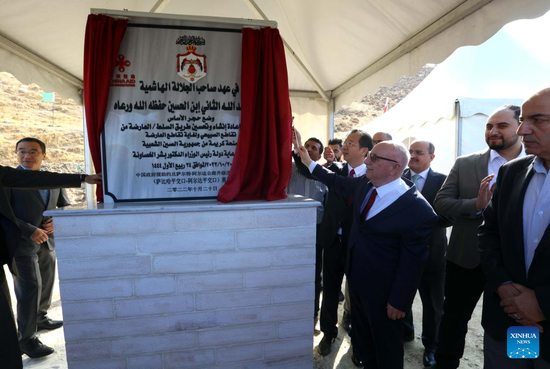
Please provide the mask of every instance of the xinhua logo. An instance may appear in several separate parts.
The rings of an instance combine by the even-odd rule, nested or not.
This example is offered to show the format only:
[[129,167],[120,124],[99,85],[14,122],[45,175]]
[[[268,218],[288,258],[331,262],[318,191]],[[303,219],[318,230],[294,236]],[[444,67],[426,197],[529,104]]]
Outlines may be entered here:
[[539,331],[537,327],[529,326],[513,326],[507,329],[507,345],[508,357],[512,359],[535,359],[540,355],[539,348]]

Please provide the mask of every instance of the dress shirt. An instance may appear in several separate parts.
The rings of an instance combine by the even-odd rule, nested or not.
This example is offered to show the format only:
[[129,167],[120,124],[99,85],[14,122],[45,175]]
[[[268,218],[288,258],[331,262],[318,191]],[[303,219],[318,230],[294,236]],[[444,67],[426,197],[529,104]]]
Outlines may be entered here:
[[537,157],[533,165],[535,172],[527,188],[524,199],[523,208],[523,227],[524,243],[525,263],[527,274],[531,264],[537,247],[544,234],[546,229],[550,223],[550,178],[542,160]]
[[[39,193],[45,205],[47,206],[49,202],[50,191],[48,190],[38,190]],[[21,165],[19,166],[24,170],[31,170]],[[41,171],[42,169],[40,168],[39,170]]]
[[[508,161],[503,157],[495,150],[491,149],[490,152],[490,156],[488,164],[488,172],[487,170],[488,175],[495,174],[489,186],[493,186],[497,179],[498,174],[500,167]],[[523,145],[522,146],[521,151],[517,158],[520,158],[526,156]]]
[[367,168],[365,164],[364,163],[359,166],[355,168],[352,168],[351,165],[350,166],[348,162],[348,176],[352,169],[355,171],[354,177],[358,177],[362,176],[366,174]]
[[417,173],[412,170],[410,170],[411,179],[414,182],[413,176],[418,174],[420,176],[417,181],[418,185],[417,186],[417,191],[420,192],[421,192],[425,184],[430,168],[429,168],[424,171],[420,173]]
[[370,219],[382,211],[389,206],[406,192],[409,190],[408,185],[400,178],[397,179],[380,187],[372,187],[365,197],[365,198],[361,206],[360,213],[363,211],[374,188],[377,190],[377,195],[373,204],[367,215],[366,220]]

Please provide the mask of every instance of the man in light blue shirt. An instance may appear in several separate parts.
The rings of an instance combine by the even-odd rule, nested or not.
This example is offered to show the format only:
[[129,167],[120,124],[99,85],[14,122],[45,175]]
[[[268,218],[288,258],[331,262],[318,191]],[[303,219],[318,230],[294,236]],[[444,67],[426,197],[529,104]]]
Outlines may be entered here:
[[[479,246],[481,254],[481,262],[487,278],[487,283],[484,294],[482,324],[485,330],[485,368],[550,368],[550,339],[545,332],[550,329],[547,319],[550,315],[550,182],[548,174],[550,167],[550,89],[547,88],[528,98],[522,105],[518,135],[522,136],[526,152],[529,156],[514,160],[501,167],[492,199],[483,214],[484,222],[479,229]],[[515,360],[508,358],[507,339],[507,329],[511,326],[523,326],[537,326],[540,331],[540,348],[533,360]]]

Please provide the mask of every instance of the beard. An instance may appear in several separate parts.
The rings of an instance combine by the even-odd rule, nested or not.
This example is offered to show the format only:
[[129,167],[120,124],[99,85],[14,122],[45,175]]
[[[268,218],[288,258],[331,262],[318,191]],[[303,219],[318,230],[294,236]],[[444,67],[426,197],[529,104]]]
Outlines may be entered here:
[[515,135],[514,137],[508,140],[503,137],[500,138],[502,142],[498,143],[491,143],[490,141],[491,137],[489,137],[486,141],[490,149],[492,149],[496,151],[503,150],[504,150],[512,146],[518,141],[519,137],[519,136]]

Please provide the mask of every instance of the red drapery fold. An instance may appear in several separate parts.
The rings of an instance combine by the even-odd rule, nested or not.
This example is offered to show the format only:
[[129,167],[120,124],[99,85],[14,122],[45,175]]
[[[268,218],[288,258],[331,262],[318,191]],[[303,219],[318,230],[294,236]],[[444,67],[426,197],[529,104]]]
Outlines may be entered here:
[[[93,163],[96,172],[101,172],[100,134],[103,130],[110,85],[110,81],[116,62],[119,47],[127,27],[128,20],[119,20],[103,15],[89,15],[87,20],[84,51],[84,76],[83,80],[85,113],[89,145]],[[102,186],[98,185],[96,193],[98,201],[103,201]]]
[[265,28],[258,30],[244,28],[242,45],[241,90],[241,122],[235,156],[226,182],[217,195],[220,202],[263,199],[270,201],[286,198],[285,190],[290,179],[291,171],[291,112],[286,63],[283,42],[277,29]]

